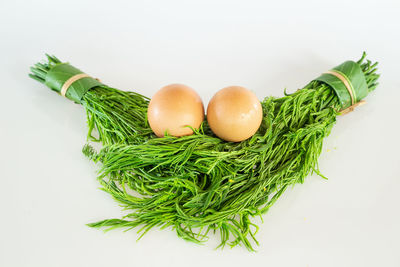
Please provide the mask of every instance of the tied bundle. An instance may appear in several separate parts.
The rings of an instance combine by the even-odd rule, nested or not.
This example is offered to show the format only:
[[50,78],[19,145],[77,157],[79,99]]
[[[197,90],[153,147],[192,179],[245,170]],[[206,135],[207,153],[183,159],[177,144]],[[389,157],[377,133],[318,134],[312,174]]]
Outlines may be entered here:
[[[83,106],[86,110],[88,126],[88,132],[87,139],[93,141],[99,141],[105,144],[141,142],[144,136],[150,135],[152,132],[147,123],[146,116],[149,99],[137,93],[122,91],[103,84],[97,79],[93,78],[67,63],[63,63],[57,57],[47,55],[47,62],[35,64],[31,69],[30,77],[44,84],[61,95]],[[94,137],[94,129],[98,136]]]
[[[140,111],[129,109],[119,109],[124,118],[135,118],[142,121],[124,120],[131,128],[129,132],[114,126],[109,114],[113,109],[113,104],[109,104],[104,117],[103,109],[94,111],[87,102],[101,104],[104,99],[112,99],[112,90],[106,97],[102,98],[108,88],[101,84],[85,92],[87,94],[96,89],[96,101],[83,95],[81,104],[87,109],[90,133],[94,127],[100,131],[111,131],[113,137],[99,138],[103,143],[103,147],[98,152],[89,145],[85,145],[83,153],[93,161],[101,164],[98,178],[104,190],[122,205],[127,213],[122,219],[107,219],[88,225],[92,227],[102,227],[108,230],[118,228],[130,229],[139,227],[140,237],[154,227],[166,228],[171,226],[182,239],[198,243],[206,241],[210,233],[219,233],[221,240],[220,247],[242,245],[253,251],[253,243],[258,244],[255,235],[259,227],[251,221],[253,216],[260,216],[268,210],[290,185],[304,182],[305,177],[314,172],[323,177],[318,168],[318,158],[321,152],[324,138],[329,135],[338,115],[353,110],[377,85],[376,63],[366,60],[365,53],[357,62],[347,61],[322,75],[294,93],[280,98],[268,97],[261,102],[263,110],[263,121],[257,133],[247,140],[236,143],[223,141],[213,134],[206,121],[190,136],[176,137],[168,136],[156,138],[147,124],[145,115],[146,111],[147,99],[137,94],[123,92],[113,89],[116,95],[121,94],[125,96],[117,101],[124,101],[130,97],[136,100],[130,107],[137,105]],[[51,68],[62,63],[50,56],[49,63],[35,66],[34,70],[45,68],[47,73],[51,73]],[[44,73],[40,80],[46,80]],[[134,138],[130,137],[129,133],[134,133]],[[96,123],[92,123],[94,115]],[[126,105],[121,102],[119,106]],[[96,122],[101,118],[101,123]]]

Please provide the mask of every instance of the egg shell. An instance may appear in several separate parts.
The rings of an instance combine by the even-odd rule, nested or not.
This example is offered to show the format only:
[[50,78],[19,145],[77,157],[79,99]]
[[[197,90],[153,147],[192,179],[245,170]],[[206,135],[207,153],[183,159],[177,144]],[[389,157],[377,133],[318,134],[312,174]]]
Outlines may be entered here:
[[248,139],[256,133],[262,121],[262,107],[260,102],[255,94],[246,88],[239,86],[229,86],[218,91],[209,102],[207,109],[207,121],[212,131],[219,137],[227,141],[238,142]]
[[148,109],[148,120],[151,128],[158,137],[163,137],[165,132],[167,131],[169,135],[178,136],[190,135],[194,133],[188,126],[198,129],[204,119],[204,107],[200,96],[191,88],[182,84],[171,84],[162,88],[154,95],[149,104]]

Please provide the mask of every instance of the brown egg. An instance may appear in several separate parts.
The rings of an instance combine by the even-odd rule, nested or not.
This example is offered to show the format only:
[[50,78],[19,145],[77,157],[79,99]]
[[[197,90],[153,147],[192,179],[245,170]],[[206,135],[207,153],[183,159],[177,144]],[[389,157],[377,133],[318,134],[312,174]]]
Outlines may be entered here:
[[207,120],[212,131],[219,137],[227,141],[239,142],[247,139],[256,133],[262,121],[262,107],[259,100],[254,93],[244,87],[236,86],[229,86],[218,91],[209,102],[207,110]]
[[165,132],[167,131],[169,135],[178,136],[190,135],[194,132],[187,126],[198,129],[204,119],[204,109],[202,101],[199,95],[190,87],[180,84],[171,84],[162,88],[154,95],[149,104],[148,109],[148,120],[151,128],[158,137],[163,137]]

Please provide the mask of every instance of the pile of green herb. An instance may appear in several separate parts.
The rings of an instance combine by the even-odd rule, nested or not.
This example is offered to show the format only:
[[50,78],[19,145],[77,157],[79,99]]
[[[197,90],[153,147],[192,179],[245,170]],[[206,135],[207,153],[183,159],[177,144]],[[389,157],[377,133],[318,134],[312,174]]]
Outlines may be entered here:
[[[265,213],[290,185],[303,182],[306,176],[314,172],[322,176],[318,169],[318,158],[321,152],[324,137],[328,136],[341,108],[337,95],[331,87],[321,81],[312,81],[308,85],[292,94],[287,94],[281,98],[267,97],[262,103],[264,117],[260,129],[251,139],[238,143],[226,142],[214,136],[205,121],[200,129],[192,136],[155,138],[146,122],[146,109],[147,99],[143,98],[143,102],[134,102],[129,107],[119,102],[120,113],[116,116],[117,124],[114,119],[114,109],[117,101],[111,100],[109,105],[100,107],[92,104],[84,104],[88,114],[90,132],[95,127],[100,133],[101,141],[105,141],[102,149],[98,153],[89,145],[84,146],[83,153],[96,162],[102,163],[99,178],[104,190],[112,195],[124,208],[128,213],[121,219],[110,219],[88,224],[93,227],[103,227],[107,229],[140,227],[138,233],[144,234],[155,226],[162,228],[172,227],[181,238],[198,243],[206,240],[210,232],[219,232],[221,239],[220,246],[240,244],[253,251],[253,243],[258,244],[255,235],[259,227],[250,221],[252,217]],[[379,75],[375,73],[377,64],[365,59],[365,52],[361,59],[357,62],[365,76],[369,92],[375,89]],[[127,111],[126,117],[123,125],[118,119],[119,114]],[[135,106],[141,107],[137,110],[124,109]],[[131,133],[141,138],[130,138]],[[105,91],[98,91],[103,95]]]

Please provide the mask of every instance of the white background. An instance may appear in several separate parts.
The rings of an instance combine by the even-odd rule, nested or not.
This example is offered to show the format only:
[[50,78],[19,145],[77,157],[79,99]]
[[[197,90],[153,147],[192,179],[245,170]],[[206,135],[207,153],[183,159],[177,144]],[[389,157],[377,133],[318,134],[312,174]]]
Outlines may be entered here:
[[[2,1],[0,5],[0,146],[0,266],[300,266],[304,267],[337,266],[400,266],[400,172],[399,115],[400,5],[398,0],[320,1],[102,1]],[[290,93],[303,86],[322,72],[349,59],[358,59],[364,49],[370,58],[379,61],[380,85],[367,99],[368,104],[341,118],[326,141],[320,160],[320,168],[329,181],[312,175],[304,183],[288,190],[264,218],[258,237],[260,244],[257,253],[250,253],[243,248],[214,250],[219,238],[213,237],[203,247],[183,241],[171,230],[153,230],[138,243],[136,232],[115,231],[107,233],[86,227],[86,223],[122,215],[121,209],[109,196],[98,189],[95,166],[82,155],[81,148],[85,142],[86,126],[84,110],[27,77],[29,66],[43,59],[46,52],[69,62],[113,87],[140,92],[151,97],[161,86],[177,82],[187,84],[198,91],[206,104],[217,90],[228,85],[242,85],[254,91],[260,99],[269,95],[282,96],[285,86]]]

